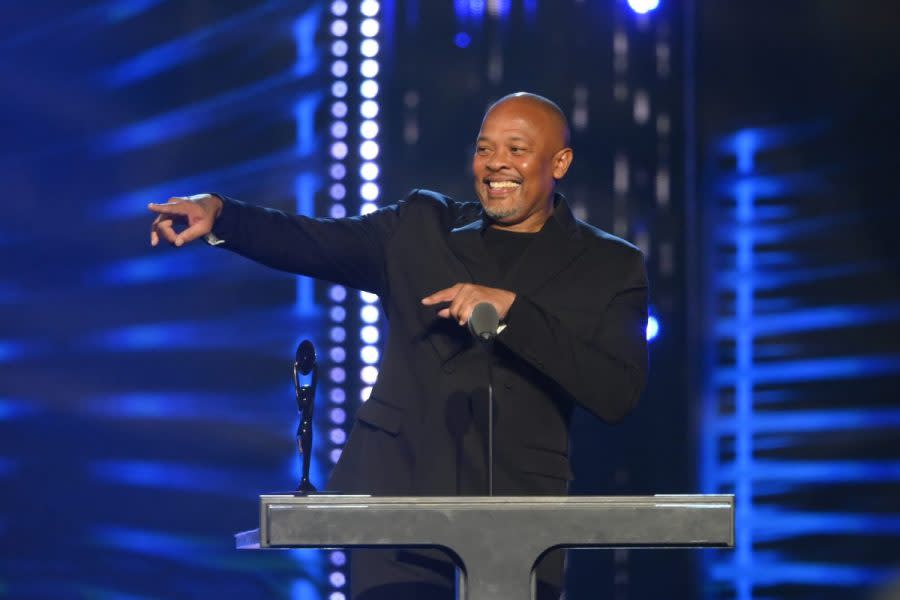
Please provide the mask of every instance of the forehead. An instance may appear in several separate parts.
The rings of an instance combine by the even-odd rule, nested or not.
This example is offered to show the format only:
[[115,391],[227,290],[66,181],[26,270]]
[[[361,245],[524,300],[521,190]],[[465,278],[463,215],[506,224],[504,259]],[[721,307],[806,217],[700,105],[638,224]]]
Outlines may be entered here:
[[542,111],[528,103],[510,101],[503,104],[496,106],[486,114],[479,132],[479,137],[521,137],[533,139],[540,139],[545,138],[552,127],[552,123]]

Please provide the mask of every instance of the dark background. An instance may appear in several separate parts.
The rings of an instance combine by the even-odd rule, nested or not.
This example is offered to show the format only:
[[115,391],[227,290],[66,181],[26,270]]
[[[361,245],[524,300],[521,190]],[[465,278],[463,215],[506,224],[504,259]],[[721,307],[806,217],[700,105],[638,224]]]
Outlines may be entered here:
[[[900,8],[895,1],[668,0],[643,17],[619,0],[503,0],[496,2],[389,0],[379,6],[379,204],[391,203],[416,186],[473,199],[468,164],[481,115],[491,100],[524,89],[556,99],[572,121],[575,164],[560,188],[584,219],[638,244],[646,253],[659,334],[651,343],[651,378],[641,404],[623,424],[610,427],[579,413],[573,431],[574,494],[737,493],[736,549],[710,552],[631,550],[572,554],[569,599],[618,598],[888,598],[900,561],[900,245],[896,234],[900,75]],[[236,553],[230,535],[255,525],[257,494],[293,488],[297,479],[290,363],[296,342],[307,336],[317,344],[326,374],[319,396],[314,481],[323,481],[341,434],[366,385],[359,377],[363,298],[257,266],[204,246],[150,250],[145,202],[215,190],[260,204],[318,215],[358,212],[359,2],[349,2],[348,153],[345,202],[331,201],[333,124],[331,3],[324,2],[116,0],[3,5],[0,22],[0,177],[5,195],[0,241],[0,598],[340,597],[340,556],[316,552]]]

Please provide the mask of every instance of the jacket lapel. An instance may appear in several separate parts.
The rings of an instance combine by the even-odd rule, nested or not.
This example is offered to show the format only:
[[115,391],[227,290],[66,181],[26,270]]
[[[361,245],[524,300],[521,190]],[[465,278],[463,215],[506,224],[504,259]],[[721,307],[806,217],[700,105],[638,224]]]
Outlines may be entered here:
[[[486,223],[483,218],[451,230],[447,237],[448,246],[468,274],[468,281],[482,285],[510,290],[520,294],[529,295],[536,291],[558,272],[567,266],[586,249],[577,228],[575,220],[563,196],[556,194],[554,213],[512,268],[502,276],[494,258],[488,254],[482,235]],[[471,347],[475,344],[467,331],[450,320],[433,317],[429,311],[426,334],[440,357],[445,369],[453,370],[447,363]]]
[[556,193],[554,212],[533,241],[515,264],[496,286],[525,295],[529,295],[535,292],[557,273],[567,266],[584,251],[586,247],[577,228],[577,223],[563,196]]

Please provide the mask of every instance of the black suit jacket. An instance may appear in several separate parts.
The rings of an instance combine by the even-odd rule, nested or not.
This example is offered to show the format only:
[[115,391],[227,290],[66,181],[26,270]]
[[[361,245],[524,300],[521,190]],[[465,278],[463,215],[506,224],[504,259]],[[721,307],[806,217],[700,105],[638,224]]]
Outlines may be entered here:
[[[489,363],[495,396],[495,491],[499,494],[564,494],[572,476],[568,459],[568,427],[574,403],[579,403],[609,423],[621,419],[635,404],[644,384],[647,361],[645,333],[647,285],[642,255],[633,245],[574,218],[563,197],[556,195],[554,213],[511,271],[502,274],[483,245],[482,230],[486,226],[479,203],[460,203],[431,191],[415,190],[402,201],[365,216],[340,219],[315,219],[247,205],[227,198],[213,232],[227,248],[271,267],[324,279],[378,294],[390,327],[377,383],[368,401],[357,412],[353,430],[329,486],[343,492],[408,495],[483,494],[486,488],[486,385]],[[436,317],[436,308],[421,305],[421,298],[459,282],[471,282],[510,290],[518,294],[490,356],[455,321]]]

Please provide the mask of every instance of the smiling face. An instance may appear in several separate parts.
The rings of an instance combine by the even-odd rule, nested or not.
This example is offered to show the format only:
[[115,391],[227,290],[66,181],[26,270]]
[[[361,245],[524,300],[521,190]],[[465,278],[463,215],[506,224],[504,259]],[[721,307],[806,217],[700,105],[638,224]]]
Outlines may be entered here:
[[517,94],[504,99],[490,108],[483,121],[476,145],[473,164],[476,193],[493,227],[523,232],[538,232],[553,212],[552,194],[556,181],[564,176],[572,160],[572,150],[566,146],[567,133],[564,118],[551,103],[539,97],[526,94]]

